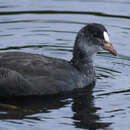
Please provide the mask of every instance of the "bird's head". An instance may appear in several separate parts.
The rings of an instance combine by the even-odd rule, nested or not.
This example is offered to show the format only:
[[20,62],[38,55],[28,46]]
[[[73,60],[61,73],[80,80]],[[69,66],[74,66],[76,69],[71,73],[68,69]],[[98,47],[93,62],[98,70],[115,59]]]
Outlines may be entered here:
[[92,56],[92,55],[101,50],[101,48],[108,51],[112,54],[116,56],[118,55],[116,51],[112,45],[109,38],[108,32],[105,27],[102,24],[92,23],[90,24],[89,24],[81,29],[78,34],[76,40],[74,49],[78,48],[80,50],[88,55]]

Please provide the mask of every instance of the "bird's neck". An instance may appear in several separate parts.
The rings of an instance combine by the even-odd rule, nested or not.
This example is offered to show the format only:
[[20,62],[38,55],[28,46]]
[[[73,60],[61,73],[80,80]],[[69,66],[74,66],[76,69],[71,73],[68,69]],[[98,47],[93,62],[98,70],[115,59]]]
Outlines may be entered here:
[[96,72],[94,72],[93,63],[92,56],[90,56],[90,55],[83,52],[79,49],[75,49],[73,54],[73,58],[72,58],[71,62],[74,67],[76,67],[76,69],[88,76],[88,75],[92,75]]
[[[73,59],[72,57],[71,63],[80,73],[81,71],[81,76],[84,82],[84,86],[87,85],[88,81],[89,82],[95,81],[95,72],[94,70],[92,57],[93,54],[88,45],[88,47],[85,45],[87,44],[86,41],[89,41],[89,37],[86,36],[88,35],[84,36],[84,31],[85,30],[81,29],[76,38],[74,46],[73,55]],[[89,50],[86,50],[87,49]]]

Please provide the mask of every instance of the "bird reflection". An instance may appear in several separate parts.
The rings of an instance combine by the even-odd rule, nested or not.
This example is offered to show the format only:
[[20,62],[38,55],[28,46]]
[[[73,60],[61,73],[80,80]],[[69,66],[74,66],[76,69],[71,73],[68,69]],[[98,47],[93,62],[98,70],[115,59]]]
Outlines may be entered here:
[[96,111],[102,108],[95,107],[94,104],[94,96],[92,95],[92,91],[93,85],[90,85],[90,86],[84,89],[82,93],[78,96],[73,97],[72,112],[73,110],[74,114],[72,118],[74,119],[74,121],[75,127],[80,128],[86,128],[94,130],[97,129],[101,128],[104,129],[108,127],[111,123],[99,122],[100,118],[99,115],[97,115]]
[[[8,99],[2,99],[0,102],[0,119],[26,119],[40,120],[36,117],[30,117],[26,115],[30,115],[40,113],[45,114],[43,113],[51,112],[51,110],[56,109],[62,108],[66,106],[68,104],[70,104],[70,101],[65,99],[71,98],[72,107],[72,111],[74,112],[73,116],[71,118],[73,119],[73,123],[74,127],[79,128],[96,129],[100,128],[104,129],[108,127],[111,123],[103,122],[105,123],[99,122],[100,118],[99,115],[96,114],[96,111],[102,108],[98,108],[94,106],[94,98],[92,89],[94,85],[92,85],[83,89],[77,90],[76,90],[70,93],[63,93],[59,95],[46,96],[38,97],[23,97]],[[5,113],[7,114],[3,114],[3,112]]]

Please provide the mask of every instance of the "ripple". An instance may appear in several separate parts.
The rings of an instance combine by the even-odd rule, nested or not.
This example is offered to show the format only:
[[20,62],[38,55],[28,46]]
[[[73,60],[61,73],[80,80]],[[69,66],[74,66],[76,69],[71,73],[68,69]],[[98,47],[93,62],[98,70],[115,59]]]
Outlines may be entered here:
[[99,96],[104,96],[116,94],[124,93],[128,93],[129,92],[130,94],[130,89],[125,89],[127,90],[122,90],[110,92],[101,94],[96,95]]
[[25,48],[41,48],[48,47],[53,48],[54,47],[58,49],[56,50],[66,50],[64,49],[59,49],[57,48],[62,48],[73,49],[71,47],[67,46],[61,46],[51,45],[45,44],[47,45],[43,44],[45,45],[32,45],[18,46],[12,46],[4,48],[0,48],[1,51],[6,50],[19,50]]
[[75,33],[77,32],[69,31],[64,31],[52,30],[32,30],[32,32],[50,32],[63,33]]
[[109,17],[113,18],[111,17],[117,18],[130,19],[130,16],[120,15],[109,14],[101,12],[97,12],[85,11],[87,12],[79,11],[63,11],[49,10],[31,10],[33,11],[29,10],[31,11],[2,11],[1,10],[0,15],[10,15],[25,14],[52,14],[50,15],[55,14],[63,14],[61,15],[66,14],[74,14],[72,15],[76,14],[77,16],[77,14],[84,15],[88,15],[99,16],[105,17]]

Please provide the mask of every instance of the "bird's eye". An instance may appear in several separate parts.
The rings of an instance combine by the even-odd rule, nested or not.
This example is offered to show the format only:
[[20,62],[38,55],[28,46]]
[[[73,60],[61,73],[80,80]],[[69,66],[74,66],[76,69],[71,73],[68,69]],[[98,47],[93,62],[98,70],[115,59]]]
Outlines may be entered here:
[[94,32],[93,37],[97,37],[99,36],[95,33]]
[[104,40],[104,36],[102,32],[97,32],[99,33],[94,33],[93,36],[95,38]]

